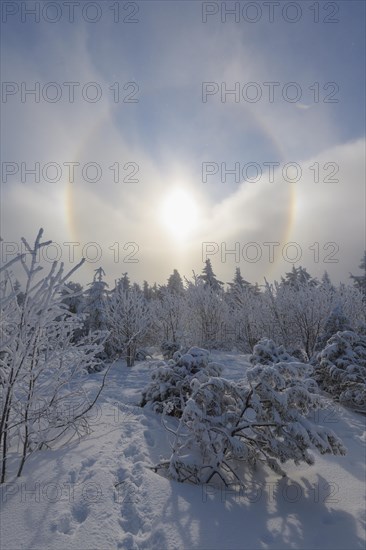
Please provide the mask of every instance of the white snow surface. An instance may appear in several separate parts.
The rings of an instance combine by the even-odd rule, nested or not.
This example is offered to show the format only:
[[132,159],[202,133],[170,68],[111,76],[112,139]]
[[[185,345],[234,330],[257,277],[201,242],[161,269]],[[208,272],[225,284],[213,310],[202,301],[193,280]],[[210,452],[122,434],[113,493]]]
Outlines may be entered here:
[[[266,470],[248,471],[246,489],[239,492],[214,486],[198,486],[176,483],[154,472],[151,467],[162,459],[170,458],[169,434],[161,424],[161,417],[147,408],[142,409],[137,404],[148,381],[153,362],[144,361],[131,368],[119,361],[112,368],[98,406],[91,415],[92,434],[61,449],[40,451],[30,457],[20,478],[10,479],[1,488],[1,532],[0,549],[5,550],[138,550],[143,549],[156,550],[315,549],[349,550],[365,548],[365,448],[366,438],[365,417],[330,402],[328,409],[316,413],[316,421],[332,428],[342,439],[349,452],[346,456],[316,456],[315,465],[296,467],[292,462],[283,466],[289,477],[283,479]],[[249,365],[247,356],[232,353],[214,352],[210,358],[225,365],[222,376],[240,381]],[[103,373],[86,376],[86,385],[97,385]],[[171,426],[176,425],[176,419],[169,419]]]

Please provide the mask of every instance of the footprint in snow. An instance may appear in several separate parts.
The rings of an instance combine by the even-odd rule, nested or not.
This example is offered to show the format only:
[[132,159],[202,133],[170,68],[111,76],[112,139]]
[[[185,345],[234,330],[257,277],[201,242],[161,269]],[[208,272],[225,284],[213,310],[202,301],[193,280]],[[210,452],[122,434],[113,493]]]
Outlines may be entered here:
[[72,484],[76,483],[77,476],[77,472],[75,470],[71,470],[69,471],[70,481]]
[[118,543],[117,546],[118,549],[127,550],[125,549],[132,550],[140,550],[139,546],[135,543],[134,536],[133,538],[132,534],[128,533],[121,542]]
[[132,457],[135,461],[144,459],[144,457],[142,453],[140,453],[140,449],[136,445],[132,443],[125,449],[124,449],[123,453],[126,458],[128,458]]
[[135,507],[132,502],[122,505],[121,511],[122,517],[118,521],[120,525],[124,532],[131,533],[136,536],[141,529],[142,525],[142,521],[138,514],[136,507]]
[[[82,474],[85,470],[86,469],[94,465],[96,461],[96,459],[92,458],[87,458],[81,461],[79,469],[72,469],[67,473],[70,477],[70,482],[74,484],[78,481],[80,474]],[[94,475],[93,471],[87,473],[83,480],[84,482],[87,478],[88,479]]]
[[144,436],[147,443],[150,447],[154,447],[155,445],[155,441],[150,432],[146,430],[144,432]]
[[72,515],[75,521],[80,524],[84,522],[87,518],[89,514],[89,511],[88,506],[83,503],[76,503],[72,508]]
[[75,531],[75,529],[73,525],[72,518],[68,511],[66,512],[61,515],[57,520],[52,523],[51,524],[51,530],[54,532],[58,532],[63,534],[70,535]]
[[77,526],[83,523],[87,518],[89,514],[88,506],[83,503],[79,503],[73,505],[71,509],[71,513],[68,511],[63,513],[57,518],[52,522],[50,527],[52,532],[58,532],[67,535],[72,535],[75,531]]
[[84,482],[89,479],[95,475],[95,471],[91,468],[96,462],[96,458],[87,458],[83,460],[82,460],[80,464],[80,468],[77,477],[83,476],[82,481]]
[[329,516],[325,516],[324,518],[323,516],[322,523],[325,525],[332,525],[334,523],[334,519],[333,518]]
[[144,479],[144,473],[145,469],[144,465],[140,463],[137,463],[133,466],[131,476],[136,487],[140,487],[143,483]]
[[128,478],[129,474],[128,470],[123,467],[119,467],[116,473],[117,481],[117,483],[120,483],[124,481]]
[[83,459],[81,463],[81,471],[86,468],[91,466],[95,464],[96,460],[95,458],[85,458],[87,459]]

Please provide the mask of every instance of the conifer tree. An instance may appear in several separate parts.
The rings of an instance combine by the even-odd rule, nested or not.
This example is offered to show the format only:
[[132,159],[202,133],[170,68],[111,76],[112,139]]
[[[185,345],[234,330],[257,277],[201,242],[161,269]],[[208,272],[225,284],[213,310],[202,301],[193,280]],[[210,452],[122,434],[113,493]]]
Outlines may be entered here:
[[356,288],[361,291],[365,296],[366,294],[366,250],[364,254],[364,255],[359,266],[359,268],[363,271],[362,275],[353,275],[351,274],[350,276]]
[[93,282],[89,284],[89,288],[86,292],[85,311],[87,315],[86,326],[87,324],[87,331],[102,330],[106,329],[104,309],[105,311],[106,296],[108,285],[103,279],[105,273],[102,267],[101,267],[97,269],[96,268]]
[[182,279],[177,269],[174,269],[168,280],[167,286],[168,290],[172,292],[181,295],[185,294],[184,293],[184,287]]
[[297,268],[293,265],[291,272],[286,273],[284,279],[282,276],[281,280],[282,284],[296,289],[300,288],[301,285],[307,284],[310,286],[316,286],[318,283],[316,279],[312,278],[310,274],[308,273],[306,269],[301,266]]
[[198,277],[204,282],[204,288],[209,288],[215,291],[220,291],[222,288],[224,283],[216,278],[216,276],[213,271],[212,265],[210,259],[206,259],[202,274]]

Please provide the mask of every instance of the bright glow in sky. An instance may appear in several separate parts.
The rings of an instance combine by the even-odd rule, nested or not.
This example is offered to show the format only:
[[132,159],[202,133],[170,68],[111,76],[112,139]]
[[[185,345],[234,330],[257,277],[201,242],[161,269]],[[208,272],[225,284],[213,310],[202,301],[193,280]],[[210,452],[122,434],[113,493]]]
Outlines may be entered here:
[[[2,259],[20,246],[20,237],[34,238],[40,225],[56,244],[49,257],[57,255],[68,264],[87,256],[87,266],[74,279],[86,282],[92,278],[94,269],[102,265],[110,282],[127,271],[132,280],[164,283],[175,267],[185,276],[201,271],[207,251],[219,279],[230,282],[238,265],[245,279],[262,284],[264,276],[273,279],[292,269],[292,257],[315,277],[327,270],[334,281],[348,280],[349,272],[356,272],[365,247],[365,66],[364,3],[352,0],[335,2],[280,2],[270,17],[268,3],[259,1],[257,15],[247,2],[156,1],[75,3],[73,19],[63,2],[56,14],[53,2],[20,2],[18,11],[4,7],[2,29],[2,207]],[[238,13],[225,13],[225,7],[239,9]]]
[[166,228],[178,242],[184,242],[189,235],[197,226],[199,212],[197,204],[192,196],[189,192],[181,188],[177,188],[168,193],[166,197],[163,198],[161,208],[161,221]]

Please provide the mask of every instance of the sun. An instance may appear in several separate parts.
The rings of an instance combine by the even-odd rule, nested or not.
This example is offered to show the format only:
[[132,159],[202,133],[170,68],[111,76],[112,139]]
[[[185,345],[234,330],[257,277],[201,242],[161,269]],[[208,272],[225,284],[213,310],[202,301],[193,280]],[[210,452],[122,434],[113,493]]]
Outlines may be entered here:
[[162,225],[168,230],[173,237],[177,240],[183,241],[187,239],[197,226],[198,222],[198,208],[197,203],[193,195],[183,188],[177,188],[168,193],[168,195],[162,200],[160,213]]

